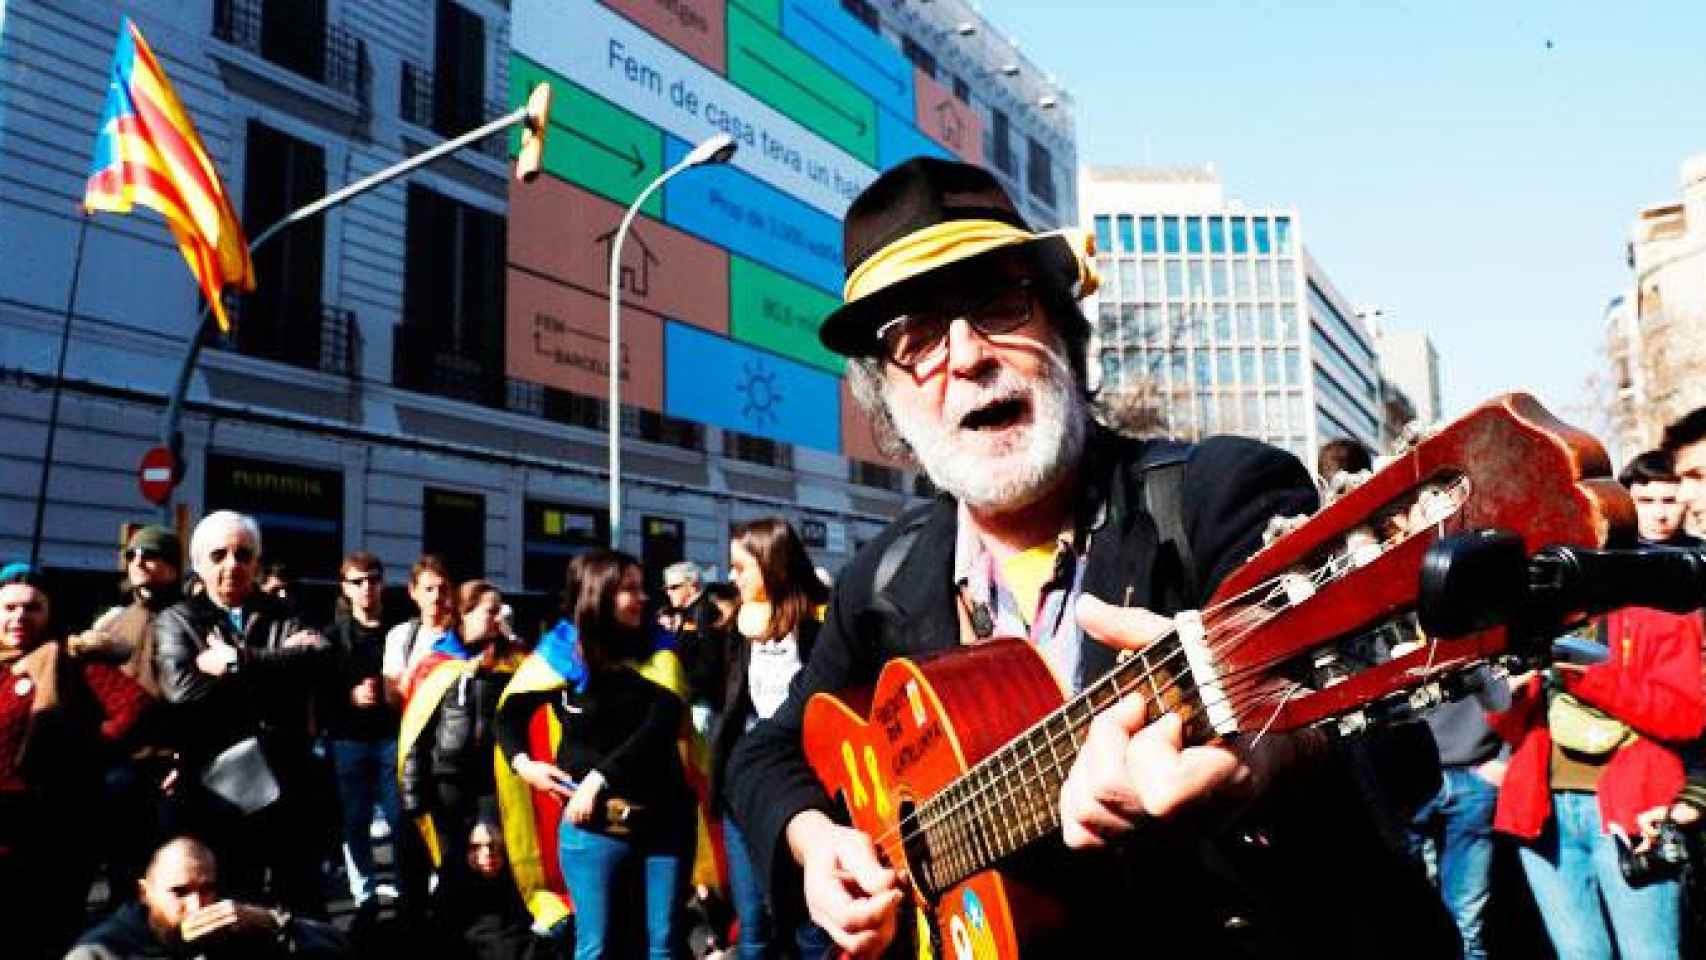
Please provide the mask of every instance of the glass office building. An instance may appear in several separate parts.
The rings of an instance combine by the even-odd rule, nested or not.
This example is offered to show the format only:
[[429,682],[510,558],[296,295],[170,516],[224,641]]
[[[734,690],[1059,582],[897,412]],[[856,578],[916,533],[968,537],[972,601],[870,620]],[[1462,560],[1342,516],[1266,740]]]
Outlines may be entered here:
[[1348,436],[1375,447],[1380,437],[1378,363],[1371,336],[1305,248],[1297,210],[1250,206],[1226,200],[1213,170],[1088,169],[1080,186],[1084,221],[1095,229],[1102,288],[1085,307],[1094,325],[1093,358],[1104,394],[1138,391],[1159,399],[1169,432],[1186,437],[1235,432],[1289,449],[1309,464],[1321,442]]

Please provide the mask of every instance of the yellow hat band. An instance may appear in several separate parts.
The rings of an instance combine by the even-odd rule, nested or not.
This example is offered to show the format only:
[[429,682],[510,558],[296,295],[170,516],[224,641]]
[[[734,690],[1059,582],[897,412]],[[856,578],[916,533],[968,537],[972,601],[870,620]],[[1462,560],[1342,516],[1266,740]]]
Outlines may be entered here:
[[844,299],[850,303],[876,293],[880,290],[939,268],[997,249],[1056,235],[1066,240],[1078,264],[1078,277],[1072,293],[1081,298],[1094,292],[1099,285],[1099,277],[1092,264],[1094,236],[1078,231],[1065,229],[1042,234],[1033,234],[1002,221],[969,219],[944,221],[897,239],[870,256],[849,275],[844,286]]

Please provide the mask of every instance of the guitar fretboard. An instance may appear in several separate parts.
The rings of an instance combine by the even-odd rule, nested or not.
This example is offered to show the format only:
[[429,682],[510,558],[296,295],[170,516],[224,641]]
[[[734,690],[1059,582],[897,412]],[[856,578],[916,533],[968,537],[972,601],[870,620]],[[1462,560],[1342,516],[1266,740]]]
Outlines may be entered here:
[[1168,638],[1120,662],[1113,670],[916,807],[913,829],[922,848],[921,878],[932,891],[942,891],[1060,829],[1059,800],[1061,788],[1095,717],[1130,692],[1141,692],[1149,701],[1185,718],[1188,739],[1204,739],[1201,702],[1176,640]]

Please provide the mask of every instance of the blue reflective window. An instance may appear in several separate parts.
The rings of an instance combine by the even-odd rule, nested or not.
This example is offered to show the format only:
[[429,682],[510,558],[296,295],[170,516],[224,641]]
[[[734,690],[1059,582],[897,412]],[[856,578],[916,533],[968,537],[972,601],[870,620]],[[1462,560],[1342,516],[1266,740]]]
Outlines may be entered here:
[[1248,253],[1247,220],[1243,217],[1231,217],[1232,252],[1236,254]]
[[1171,380],[1174,385],[1181,386],[1187,382],[1188,374],[1188,358],[1185,349],[1175,349],[1170,352]]
[[1204,249],[1203,226],[1202,217],[1189,217],[1186,221],[1186,236],[1187,252],[1194,254],[1201,254]]
[[1265,348],[1263,352],[1262,361],[1264,382],[1270,385],[1278,384],[1281,378],[1280,373],[1280,360],[1279,351],[1273,348]]
[[1103,253],[1111,253],[1113,249],[1111,218],[1106,215],[1096,215],[1095,220],[1095,231],[1097,250]]
[[1235,355],[1233,351],[1228,349],[1217,350],[1217,370],[1219,381],[1223,386],[1235,382]]
[[1243,385],[1254,386],[1257,381],[1257,370],[1256,365],[1257,361],[1256,350],[1252,348],[1241,348],[1239,352],[1239,364],[1240,380]]
[[1275,244],[1277,252],[1282,255],[1289,255],[1293,254],[1291,223],[1289,217],[1275,217],[1274,222]]
[[1133,231],[1133,218],[1129,215],[1119,215],[1118,223],[1121,251],[1128,253],[1135,251],[1135,239]]
[[1225,344],[1232,341],[1232,324],[1230,308],[1224,304],[1218,304],[1213,306],[1214,334],[1218,343]]
[[1194,368],[1196,385],[1200,387],[1208,387],[1212,385],[1211,359],[1208,351],[1198,350],[1194,356]]
[[1226,261],[1217,259],[1210,262],[1211,278],[1211,292],[1214,297],[1221,298],[1228,296],[1229,288],[1227,265]]
[[1256,253],[1261,254],[1267,254],[1271,252],[1271,248],[1268,219],[1264,217],[1252,218],[1252,222]]
[[1165,253],[1181,253],[1181,242],[1179,217],[1163,217],[1163,248]]
[[1160,249],[1157,232],[1157,218],[1152,216],[1141,217],[1142,252],[1149,254],[1158,253]]
[[1147,259],[1142,262],[1142,273],[1147,300],[1162,300],[1164,295],[1161,287],[1161,281],[1160,266],[1157,260]]
[[1182,262],[1178,260],[1170,260],[1166,262],[1165,269],[1167,281],[1167,295],[1172,298],[1182,298],[1184,293],[1183,272]]
[[1224,218],[1217,216],[1208,218],[1209,250],[1213,253],[1224,253],[1226,249],[1225,226]]
[[1235,306],[1238,335],[1239,341],[1248,342],[1253,341],[1255,334],[1255,324],[1253,306],[1246,304],[1239,304]]
[[1284,353],[1285,382],[1289,385],[1300,385],[1301,379],[1300,351],[1296,348],[1287,348]]
[[1278,338],[1276,311],[1274,306],[1270,304],[1263,304],[1259,306],[1260,327],[1262,340],[1268,342],[1274,341]]

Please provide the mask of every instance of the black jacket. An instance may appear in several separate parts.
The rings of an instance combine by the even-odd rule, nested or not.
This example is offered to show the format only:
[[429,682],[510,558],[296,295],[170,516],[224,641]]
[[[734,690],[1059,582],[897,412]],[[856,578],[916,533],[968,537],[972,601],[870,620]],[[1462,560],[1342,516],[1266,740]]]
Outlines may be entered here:
[[349,947],[342,934],[329,924],[294,917],[281,935],[257,934],[225,937],[208,944],[163,944],[148,925],[146,909],[141,903],[133,902],[120,908],[100,924],[87,932],[66,956],[66,960],[185,960],[192,957],[208,960],[294,957],[306,960],[331,960],[349,955]]
[[350,691],[365,679],[380,679],[387,627],[366,629],[351,616],[341,615],[323,631],[333,650],[333,665],[321,690],[321,702],[317,712],[323,733],[331,739],[372,741],[397,739],[401,712],[386,700],[383,681],[379,683],[380,699],[372,706],[360,709],[350,702]]
[[514,673],[492,669],[471,669],[456,680],[443,696],[423,730],[400,760],[399,799],[402,812],[411,816],[430,811],[437,802],[436,784],[441,780],[453,782],[469,797],[483,797],[495,794],[494,750],[496,745],[496,720],[499,697]]
[[[711,764],[709,775],[709,794],[713,812],[723,809],[727,764],[754,711],[748,690],[747,674],[750,661],[749,641],[735,629],[730,629],[720,638],[722,672],[725,682],[716,723],[710,734]],[[816,619],[808,617],[798,627],[798,651],[802,667],[809,662],[822,626]]]
[[[1238,822],[1204,832],[1157,824],[1128,840],[1121,859],[1046,849],[1052,886],[1077,883],[1068,896],[1089,898],[1087,916],[1131,917],[1147,952],[1209,956],[1447,956],[1456,952],[1454,928],[1420,873],[1369,820],[1366,767],[1357,750],[1338,750],[1328,762],[1294,777],[1292,788],[1265,798],[1261,831]],[[855,557],[837,584],[816,650],[777,715],[742,737],[729,764],[727,792],[760,872],[770,880],[773,901],[784,911],[799,906],[800,878],[782,835],[790,818],[809,808],[835,813],[800,750],[802,709],[812,693],[869,686],[888,659],[952,649],[960,638],[952,574],[957,524],[956,504],[944,497],[904,516]],[[1259,546],[1269,517],[1313,512],[1317,500],[1310,479],[1295,458],[1268,446],[1240,438],[1216,437],[1192,450],[1182,478],[1182,520],[1199,588],[1186,604],[1198,608],[1216,584]],[[1080,468],[1075,542],[1089,543],[1082,583],[1085,592],[1113,603],[1174,612],[1184,591],[1178,555],[1163,548],[1155,524],[1145,508],[1143,456],[1150,445],[1095,430]],[[872,594],[877,570],[889,544],[905,533],[915,538],[879,597]],[[1098,676],[1113,665],[1113,651],[1086,637],[1082,651],[1086,676]],[[1080,924],[1099,943],[1111,931]]]
[[[168,705],[167,720],[188,769],[194,770],[225,747],[251,736],[259,736],[272,762],[294,759],[285,755],[305,755],[310,739],[310,706],[314,690],[326,679],[334,664],[334,654],[327,645],[286,647],[285,640],[305,627],[272,598],[256,590],[243,606],[243,631],[235,630],[226,612],[204,595],[190,597],[161,612],[154,622],[155,665],[162,696]],[[237,667],[217,677],[200,671],[195,661],[214,633],[238,649]]]

